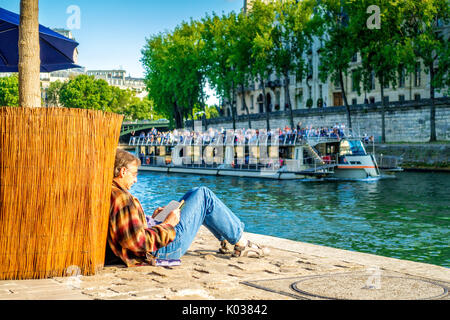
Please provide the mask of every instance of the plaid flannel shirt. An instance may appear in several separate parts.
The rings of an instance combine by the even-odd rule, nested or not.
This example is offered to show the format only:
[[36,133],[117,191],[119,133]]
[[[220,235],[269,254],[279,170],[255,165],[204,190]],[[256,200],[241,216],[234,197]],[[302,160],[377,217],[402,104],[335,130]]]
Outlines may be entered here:
[[169,224],[160,224],[149,228],[145,216],[143,209],[138,199],[133,196],[124,188],[114,181],[112,187],[110,212],[108,234],[108,242],[113,253],[124,261],[128,267],[149,263],[153,257],[150,253],[156,250],[167,245],[174,240],[176,233],[174,227]]

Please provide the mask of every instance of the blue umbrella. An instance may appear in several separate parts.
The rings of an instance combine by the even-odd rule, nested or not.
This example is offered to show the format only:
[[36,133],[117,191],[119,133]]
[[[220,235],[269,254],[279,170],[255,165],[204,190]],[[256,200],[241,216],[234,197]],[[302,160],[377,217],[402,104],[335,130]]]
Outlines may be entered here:
[[[81,67],[76,65],[74,59],[75,49],[78,45],[77,42],[39,24],[39,32],[40,54],[41,63],[40,72],[50,72],[63,69],[76,68]],[[19,15],[1,8],[0,9],[0,72],[18,72],[18,67],[19,53],[18,49],[19,29],[20,16]]]

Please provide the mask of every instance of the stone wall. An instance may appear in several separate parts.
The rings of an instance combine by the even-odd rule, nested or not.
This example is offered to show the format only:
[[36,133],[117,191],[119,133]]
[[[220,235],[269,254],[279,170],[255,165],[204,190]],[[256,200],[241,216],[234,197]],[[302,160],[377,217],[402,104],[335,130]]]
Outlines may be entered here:
[[406,169],[417,168],[426,168],[445,169],[450,170],[450,143],[438,144],[422,144],[379,144],[375,145],[376,154],[382,154],[386,156],[396,156],[402,158],[402,167]]
[[[386,136],[386,142],[428,142],[430,133],[430,100],[400,102],[392,102],[385,112]],[[351,112],[353,129],[361,135],[366,134],[375,136],[375,141],[381,141],[381,102],[369,105],[351,105]],[[301,122],[303,126],[313,125],[313,127],[332,126],[338,123],[347,124],[346,109],[342,107],[333,107],[293,110],[295,124]],[[438,140],[450,141],[450,98],[438,98],[436,102],[436,132]],[[270,129],[281,128],[289,125],[289,111],[270,112]],[[208,119],[208,127],[219,128],[232,128],[232,117]],[[266,114],[250,114],[252,128],[266,128]],[[237,116],[236,128],[248,128],[247,115]],[[186,128],[192,127],[191,121],[186,121]]]

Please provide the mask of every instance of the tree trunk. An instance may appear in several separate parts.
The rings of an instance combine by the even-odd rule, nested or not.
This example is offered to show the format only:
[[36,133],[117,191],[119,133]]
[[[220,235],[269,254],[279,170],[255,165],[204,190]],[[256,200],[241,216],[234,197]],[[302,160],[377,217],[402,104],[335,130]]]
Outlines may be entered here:
[[436,116],[435,101],[435,90],[433,81],[434,81],[435,76],[435,72],[433,67],[434,64],[433,61],[429,67],[430,71],[430,97],[431,101],[430,112],[430,142],[434,142],[437,141],[436,132],[436,125],[435,120]]
[[38,18],[39,8],[38,0],[21,0],[20,5],[20,15],[19,36],[19,40],[18,44],[19,48],[19,62],[18,66],[19,80],[19,105],[22,107],[41,107],[40,76],[40,57],[39,34],[39,22]]
[[173,105],[174,109],[174,115],[176,124],[176,128],[178,129],[183,127],[183,123],[182,118],[180,112],[180,111],[176,102],[175,101]]
[[352,125],[351,118],[350,108],[347,100],[346,93],[344,86],[343,75],[342,71],[340,69],[339,74],[339,78],[342,92],[343,96],[344,104],[346,108],[347,116],[347,123],[349,130],[352,129]]
[[384,96],[384,82],[382,77],[379,78],[379,79],[381,94],[381,100],[382,104],[381,113],[381,127],[382,133],[381,138],[381,142],[384,143],[386,142],[385,129],[385,112],[386,108]]
[[184,120],[188,118],[186,109],[185,107],[181,107],[180,111],[180,115],[182,126],[183,129],[184,127]]
[[191,108],[190,106],[192,121],[192,131],[195,131],[195,125],[194,114],[194,110],[192,105],[190,102]]
[[232,88],[231,106],[232,120],[233,126],[233,130],[236,130],[236,112],[235,108],[236,96],[236,91],[234,82],[233,81]]
[[285,73],[284,78],[285,76],[285,84],[284,82],[285,88],[284,86],[285,94],[285,106],[287,105],[289,109],[290,115],[290,121],[291,129],[294,130],[294,123],[292,105],[290,99],[289,86],[290,82],[288,73]]
[[269,113],[269,109],[266,97],[266,93],[265,89],[264,78],[265,77],[261,76],[261,85],[263,96],[263,104],[265,109],[266,117],[266,125],[267,131],[270,131],[270,122]]
[[240,85],[242,93],[242,103],[246,111],[248,122],[249,129],[251,129],[251,122],[249,110],[247,104],[246,106],[245,97],[244,85],[242,82]]
[[226,113],[225,115],[225,100],[222,96],[220,99],[221,108],[220,106],[220,113],[219,113],[221,117],[225,117]]
[[204,122],[205,132],[208,128],[208,126],[206,114],[206,104],[204,100],[203,82],[201,80],[200,82],[201,98],[201,102],[204,114],[203,115],[202,119]]

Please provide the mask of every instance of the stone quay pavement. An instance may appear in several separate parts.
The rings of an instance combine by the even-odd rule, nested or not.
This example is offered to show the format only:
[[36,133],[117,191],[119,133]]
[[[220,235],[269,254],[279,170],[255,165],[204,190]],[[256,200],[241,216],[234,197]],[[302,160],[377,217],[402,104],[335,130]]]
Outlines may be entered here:
[[137,300],[290,300],[303,299],[398,300],[416,300],[420,299],[449,300],[450,274],[449,268],[333,248],[250,233],[245,233],[249,239],[264,246],[271,251],[263,258],[240,257],[236,258],[218,253],[219,243],[207,229],[202,227],[190,249],[182,259],[181,265],[174,267],[155,267],[149,266],[129,268],[120,265],[106,266],[94,276],[83,276],[60,277],[36,280],[0,280],[0,300]]

